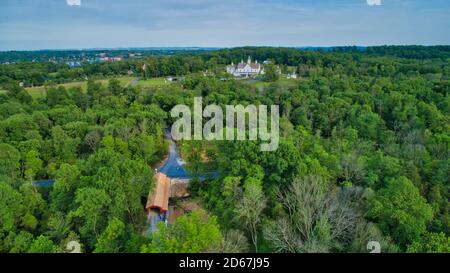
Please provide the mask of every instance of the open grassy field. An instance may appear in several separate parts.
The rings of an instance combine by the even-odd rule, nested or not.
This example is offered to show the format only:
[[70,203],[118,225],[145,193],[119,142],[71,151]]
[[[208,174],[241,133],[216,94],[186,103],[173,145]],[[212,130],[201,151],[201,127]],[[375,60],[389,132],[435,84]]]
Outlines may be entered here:
[[[168,85],[172,84],[172,82],[168,81],[163,77],[153,78],[146,80],[139,79],[135,77],[124,76],[122,77],[117,77],[122,86],[126,86],[131,85],[136,87],[145,88],[161,88]],[[36,99],[45,97],[48,87],[44,86],[36,87],[26,88],[26,89],[32,97]],[[298,79],[291,79],[281,78],[275,82],[277,84],[287,88],[292,87],[297,85],[300,80]],[[82,91],[86,91],[87,87],[87,81],[79,81],[75,82],[72,82],[56,85],[57,87],[62,86],[66,88],[77,87],[81,87]],[[274,83],[270,82],[266,82],[259,80],[247,80],[243,80],[250,85],[252,85],[259,89],[265,89]],[[96,80],[104,85],[107,85],[110,79],[106,78],[107,79]],[[0,94],[6,93],[6,90],[0,90]]]
[[291,79],[281,78],[275,82],[254,81],[249,82],[249,84],[253,85],[257,88],[259,89],[262,88],[262,89],[266,88],[275,83],[287,88],[292,87],[297,85],[299,81],[299,79]]
[[154,78],[146,80],[140,80],[136,82],[136,86],[144,88],[149,87],[161,87],[169,84],[171,83],[164,78],[162,77],[158,78]]
[[[47,87],[43,86],[39,86],[41,87],[36,87],[26,88],[26,89],[33,98],[40,98],[45,97]],[[57,87],[62,86],[66,88],[77,87],[81,87],[83,91],[87,89],[87,81],[80,81],[78,82],[73,82],[56,85]],[[124,86],[126,86],[136,79],[135,77],[131,77],[126,76],[122,77],[118,77],[115,79],[118,79],[120,83]],[[102,83],[103,85],[107,85],[109,80],[110,79],[102,79],[97,81],[98,82]]]
[[[135,77],[124,76],[122,77],[117,77],[122,86],[126,86],[131,85],[138,87],[144,88],[153,87],[162,87],[171,83],[164,78],[154,78],[146,80],[139,80]],[[38,87],[26,88],[26,89],[33,98],[40,98],[45,97],[47,87],[43,86]],[[84,92],[87,88],[87,81],[80,81],[78,82],[73,82],[56,85],[57,87],[62,86],[66,88],[77,87],[81,87]],[[104,85],[108,84],[109,79],[96,80]]]

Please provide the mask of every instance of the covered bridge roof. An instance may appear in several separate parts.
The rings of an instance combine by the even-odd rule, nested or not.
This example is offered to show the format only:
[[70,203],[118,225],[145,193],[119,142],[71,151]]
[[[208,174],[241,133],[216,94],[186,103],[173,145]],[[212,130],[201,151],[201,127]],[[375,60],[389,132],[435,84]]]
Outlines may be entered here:
[[156,186],[154,191],[150,192],[147,202],[146,207],[147,211],[155,208],[161,211],[167,211],[168,207],[170,192],[170,183],[171,185],[170,179],[164,173],[158,172],[155,176]]

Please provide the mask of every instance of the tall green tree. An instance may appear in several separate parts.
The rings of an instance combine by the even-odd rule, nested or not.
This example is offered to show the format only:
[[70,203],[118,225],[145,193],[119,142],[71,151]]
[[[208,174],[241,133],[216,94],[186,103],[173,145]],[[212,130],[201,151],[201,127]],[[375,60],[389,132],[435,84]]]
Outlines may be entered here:
[[58,248],[48,237],[41,235],[35,239],[34,240],[31,245],[28,251],[30,253],[53,253],[58,251]]
[[117,253],[123,251],[125,238],[125,224],[117,218],[112,218],[109,222],[107,227],[99,237],[96,243],[94,252],[99,253]]
[[262,189],[262,183],[259,179],[249,178],[245,181],[244,189],[244,194],[242,200],[238,204],[235,209],[236,217],[236,221],[248,231],[252,240],[253,245],[255,252],[258,252],[258,231],[259,225],[262,220],[262,213],[265,207],[267,202]]
[[393,178],[388,180],[386,188],[381,189],[371,203],[368,214],[371,219],[378,221],[383,232],[390,234],[400,245],[405,246],[419,239],[420,236],[425,233],[427,227],[433,216],[432,208],[422,196],[412,182],[405,177]]
[[269,64],[264,67],[265,74],[264,75],[264,80],[268,82],[274,82],[278,80],[279,78],[279,74],[277,66],[273,65],[274,64]]

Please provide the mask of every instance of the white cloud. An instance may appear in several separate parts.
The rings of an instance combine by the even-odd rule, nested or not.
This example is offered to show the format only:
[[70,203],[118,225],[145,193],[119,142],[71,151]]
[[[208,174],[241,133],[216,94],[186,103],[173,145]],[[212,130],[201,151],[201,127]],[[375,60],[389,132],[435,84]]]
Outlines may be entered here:
[[81,0],[66,0],[67,4],[70,6],[81,6]]
[[370,6],[379,6],[383,3],[380,3],[383,1],[379,0],[367,0],[367,4]]

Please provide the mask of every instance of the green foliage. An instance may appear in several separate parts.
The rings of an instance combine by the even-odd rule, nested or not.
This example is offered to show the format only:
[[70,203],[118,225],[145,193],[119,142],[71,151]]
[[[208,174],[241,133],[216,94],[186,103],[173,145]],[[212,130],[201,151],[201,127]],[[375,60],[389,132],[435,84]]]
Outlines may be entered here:
[[25,177],[30,181],[34,180],[37,174],[41,171],[43,162],[42,161],[39,157],[39,153],[35,150],[31,150],[26,154],[25,163]]
[[116,253],[121,251],[124,239],[125,231],[125,227],[124,223],[116,218],[109,221],[108,225],[104,231],[100,236],[97,241],[94,252],[99,253]]
[[[449,194],[450,101],[448,97],[449,86],[448,47],[370,47],[364,52],[351,47],[324,51],[307,51],[285,48],[238,48],[199,53],[186,52],[169,56],[149,56],[112,63],[88,64],[69,69],[66,65],[43,62],[20,62],[0,67],[0,103],[0,252],[56,251],[53,244],[64,250],[68,240],[79,240],[85,252],[139,252],[144,243],[146,251],[215,251],[225,252],[256,251],[366,252],[367,240],[379,240],[383,252],[447,252],[446,239],[450,233]],[[190,190],[214,216],[202,218],[187,216],[174,226],[162,227],[157,235],[161,240],[148,241],[142,234],[146,230],[145,199],[152,184],[154,165],[163,159],[168,150],[163,131],[173,123],[168,114],[175,104],[192,105],[192,97],[201,95],[205,104],[279,105],[282,117],[280,121],[281,135],[279,150],[269,153],[259,152],[261,141],[180,142],[183,157],[190,171],[197,174],[210,171],[219,174],[212,180],[192,182]],[[277,66],[267,65],[264,79],[238,81],[226,77],[224,65],[249,57],[259,61],[270,60],[284,71],[296,68],[301,80],[278,79]],[[0,58],[48,59],[43,52],[0,52]],[[312,188],[298,186],[298,177],[320,177],[320,187]],[[55,179],[53,188],[34,187],[32,181]],[[164,76],[185,75],[185,81],[165,84]],[[129,69],[150,79],[129,84],[134,79],[128,75]],[[185,245],[179,230],[186,230],[189,244]],[[287,246],[279,240],[283,234],[292,238]],[[204,233],[214,237],[213,246],[206,242]],[[54,52],[66,57],[80,52]],[[286,197],[299,206],[293,208],[286,203]],[[310,211],[309,228],[302,226]],[[326,208],[326,213],[316,213],[315,208]],[[221,238],[217,222],[225,235]],[[302,190],[293,195],[295,186]],[[334,217],[340,213],[347,218]],[[147,70],[141,73],[144,62]],[[206,222],[209,228],[202,230]]]
[[279,74],[278,69],[275,65],[271,64],[264,66],[265,73],[264,76],[264,80],[268,82],[274,82],[278,80],[279,78]]
[[12,146],[1,142],[0,147],[0,176],[4,176],[8,177],[15,178],[17,177],[19,173],[18,173],[20,166],[20,153]]
[[70,99],[69,95],[64,87],[55,88],[53,87],[48,90],[47,89],[46,95],[47,105],[51,106],[49,107],[54,107],[58,105],[64,105],[72,103]]
[[22,197],[19,192],[14,189],[4,181],[0,181],[0,235],[4,235],[3,236],[9,232],[16,230],[16,228],[20,226],[20,218],[22,214],[23,207],[22,202]]
[[151,243],[142,247],[141,251],[144,253],[193,253],[204,252],[218,248],[222,238],[217,221],[215,216],[208,216],[203,210],[195,210],[189,214],[179,217],[171,226],[165,226],[164,224],[160,223],[157,231],[152,234]]
[[33,236],[31,233],[22,231],[16,236],[15,237],[13,243],[12,241],[10,252],[13,253],[27,253],[30,247],[33,242]]
[[42,236],[37,237],[32,243],[28,251],[28,253],[53,253],[57,251],[57,248],[52,241],[45,236],[41,235]]
[[425,233],[427,225],[431,220],[433,216],[432,208],[420,194],[416,187],[412,183],[411,181],[404,177],[396,179],[390,179],[386,187],[379,191],[372,203],[368,213],[369,217],[378,220],[383,231],[393,235],[391,236],[404,246],[418,239],[421,235]]
[[[111,202],[111,200],[104,190],[97,189],[93,188],[81,188],[77,190],[75,197],[75,202],[78,206],[76,210],[73,211],[68,215],[73,218],[81,218],[81,223],[79,229],[80,235],[85,238],[89,241],[94,241],[106,224],[104,216],[107,211],[108,207]],[[91,234],[94,234],[94,238]]]
[[450,238],[443,233],[427,233],[418,240],[414,242],[408,246],[407,252],[414,253],[450,253]]

